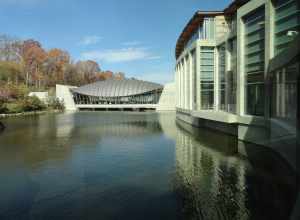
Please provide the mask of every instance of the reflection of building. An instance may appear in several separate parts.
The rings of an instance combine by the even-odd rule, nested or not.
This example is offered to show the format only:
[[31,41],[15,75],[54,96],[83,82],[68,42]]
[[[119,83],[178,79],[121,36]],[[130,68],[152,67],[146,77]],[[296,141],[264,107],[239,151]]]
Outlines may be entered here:
[[246,163],[239,158],[217,150],[210,148],[211,145],[219,145],[225,148],[235,148],[236,146],[231,144],[227,146],[222,141],[218,141],[218,137],[222,139],[227,138],[232,139],[232,137],[213,133],[208,133],[209,137],[204,140],[199,140],[184,129],[188,129],[188,125],[181,124],[184,128],[178,127],[176,145],[176,159],[177,177],[176,186],[179,191],[183,190],[182,194],[184,198],[183,209],[188,212],[187,214],[194,217],[190,219],[219,219],[221,215],[225,219],[247,219],[249,214],[248,207],[245,207],[247,196],[245,177]]
[[295,193],[297,188],[296,175],[292,173],[290,168],[282,158],[269,149],[256,146],[252,144],[245,144],[250,153],[247,158],[240,157],[234,152],[240,143],[233,137],[225,135],[219,132],[213,132],[206,129],[196,129],[184,122],[178,121],[178,125],[176,143],[176,176],[174,185],[176,191],[182,199],[183,211],[192,219],[288,219],[296,197]]
[[184,29],[177,42],[176,49],[176,97],[177,117],[197,126],[204,126],[230,133],[236,135],[240,139],[262,144],[266,144],[270,138],[269,123],[271,118],[273,130],[273,137],[281,136],[292,137],[296,135],[296,114],[298,106],[297,81],[299,77],[299,37],[300,17],[299,1],[295,0],[284,1],[280,0],[235,0],[223,11],[204,12],[200,11],[195,14]]
[[[172,101],[172,98],[174,99],[174,87],[169,85],[163,86],[159,84],[133,79],[127,79],[119,80],[111,79],[104,81],[100,81],[77,88],[69,88],[59,85],[57,87],[57,97],[62,99],[68,104],[65,106],[69,107],[69,103],[74,103],[70,105],[70,109],[142,109],[153,109],[172,110],[175,108]],[[173,96],[170,100],[168,96]],[[66,92],[59,92],[63,90]]]

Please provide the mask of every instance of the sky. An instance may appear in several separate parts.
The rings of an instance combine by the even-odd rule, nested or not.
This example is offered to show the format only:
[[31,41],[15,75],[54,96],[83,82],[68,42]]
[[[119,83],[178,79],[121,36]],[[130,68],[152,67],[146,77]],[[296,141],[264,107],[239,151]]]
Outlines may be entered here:
[[110,70],[114,72],[124,72],[126,76],[165,84],[174,80],[175,50],[176,41],[186,24],[197,10],[223,10],[232,0],[0,0],[0,34],[5,34],[22,39],[35,39],[42,43],[44,49],[60,48],[68,51],[74,61],[91,59],[98,62],[102,70]]

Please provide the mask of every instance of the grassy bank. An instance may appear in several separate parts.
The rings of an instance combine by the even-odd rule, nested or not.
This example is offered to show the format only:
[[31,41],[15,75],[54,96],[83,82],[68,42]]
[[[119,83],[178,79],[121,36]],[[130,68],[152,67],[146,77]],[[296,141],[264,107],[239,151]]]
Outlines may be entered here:
[[34,90],[28,88],[24,85],[18,85],[18,86],[11,84],[6,85],[2,85],[0,88],[0,115],[21,115],[27,113],[34,112],[38,112],[58,110],[64,110],[64,105],[58,99],[54,98],[54,94],[51,94],[50,98],[45,103],[35,96],[31,97],[28,96],[29,92]]

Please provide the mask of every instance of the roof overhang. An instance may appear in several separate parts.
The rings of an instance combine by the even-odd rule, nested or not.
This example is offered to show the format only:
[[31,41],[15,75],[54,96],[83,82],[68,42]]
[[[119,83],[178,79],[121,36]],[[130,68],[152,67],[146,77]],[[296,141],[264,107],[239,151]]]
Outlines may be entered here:
[[178,58],[183,50],[185,45],[192,35],[198,28],[203,22],[204,18],[209,17],[213,17],[224,14],[223,11],[197,11],[185,27],[176,43],[176,51],[175,56],[176,54],[176,59]]
[[177,60],[178,58],[184,49],[185,44],[186,44],[192,35],[203,22],[204,17],[212,17],[220,15],[231,15],[235,13],[239,7],[240,7],[250,1],[251,0],[235,0],[226,8],[222,11],[197,11],[185,27],[176,43],[176,48],[175,55]]

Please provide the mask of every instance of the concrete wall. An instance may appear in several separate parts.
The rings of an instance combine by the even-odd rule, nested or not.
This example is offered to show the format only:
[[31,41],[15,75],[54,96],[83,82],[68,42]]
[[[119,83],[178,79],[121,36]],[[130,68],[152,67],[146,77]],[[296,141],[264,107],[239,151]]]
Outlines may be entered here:
[[161,95],[157,108],[157,111],[175,111],[175,83],[169,83],[167,84],[166,84]]
[[76,107],[71,91],[69,90],[73,88],[77,88],[78,87],[64,85],[56,85],[56,98],[57,98],[64,103],[65,107],[65,110],[69,111],[73,111],[77,110],[77,107]]

